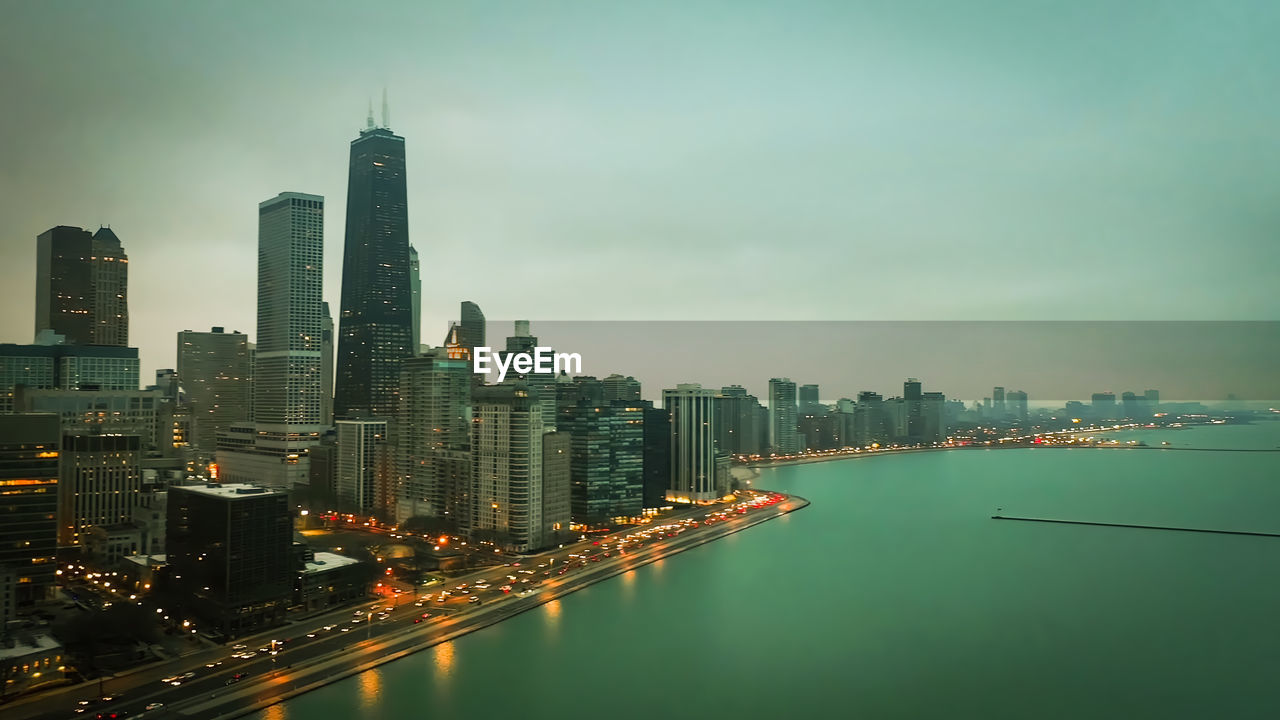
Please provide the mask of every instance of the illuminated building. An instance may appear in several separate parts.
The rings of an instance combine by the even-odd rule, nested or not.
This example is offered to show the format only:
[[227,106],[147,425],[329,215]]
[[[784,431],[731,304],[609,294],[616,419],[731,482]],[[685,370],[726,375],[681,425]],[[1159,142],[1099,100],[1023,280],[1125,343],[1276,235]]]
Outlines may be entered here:
[[522,383],[476,387],[472,394],[473,515],[471,521],[471,538],[476,541],[490,541],[519,553],[546,547],[549,542],[542,516],[543,508],[543,432],[542,406],[537,397],[537,391]]
[[247,336],[239,332],[226,333],[223,327],[214,327],[208,332],[185,330],[177,333],[177,372],[191,410],[192,424],[191,444],[205,455],[211,456],[216,449],[218,433],[227,431],[232,423],[243,423],[249,420],[250,396],[252,389]]
[[398,407],[399,363],[419,350],[413,343],[413,315],[406,190],[405,140],[387,128],[384,110],[384,127],[375,127],[371,111],[366,128],[351,142],[340,309],[335,399],[335,416],[346,419],[394,416]]
[[571,507],[571,438],[568,432],[552,431],[543,434],[542,503],[543,544],[548,546],[576,539],[570,528],[572,514]]
[[55,579],[60,436],[59,418],[52,414],[0,414],[0,573],[8,573],[12,582],[11,607],[18,608],[31,605],[51,593]]
[[65,337],[67,344],[126,347],[128,343],[129,319],[127,298],[128,259],[117,236],[108,228],[101,228],[94,234],[77,227],[57,226],[37,236],[37,261],[35,334],[50,330]]
[[337,436],[335,488],[340,510],[362,514],[382,515],[390,506],[391,466],[387,432],[387,420],[340,420],[336,422]]
[[[671,484],[666,494],[668,502],[696,503],[713,501],[724,495],[727,489],[727,480],[722,467],[718,470],[713,407],[715,391],[696,384],[678,384],[675,389],[663,390],[663,407],[669,412],[671,420]],[[794,383],[790,388],[794,394]]]
[[58,542],[61,547],[82,544],[88,529],[93,526],[122,524],[131,520],[134,507],[138,504],[142,481],[140,466],[141,443],[138,435],[63,435],[58,490]]
[[607,403],[596,399],[602,384],[592,379],[580,385],[585,391],[572,406],[566,407],[557,420],[557,429],[571,436],[572,515],[575,523],[596,526],[609,523],[614,518],[639,516],[643,510],[644,442],[644,407],[636,402],[620,402]]
[[225,481],[258,483],[286,489],[309,483],[309,447],[317,444],[324,425],[323,369],[325,313],[321,297],[323,284],[323,197],[288,191],[259,204],[259,248],[256,346],[252,354],[252,423],[234,424],[218,440],[217,460]]
[[435,348],[422,356],[403,360],[400,371],[399,411],[395,428],[396,457],[400,481],[395,515],[400,522],[412,516],[431,516],[446,519],[451,530],[465,534],[470,524],[471,460],[470,453],[472,372],[469,359],[453,356],[467,349],[455,346],[448,348]]
[[165,547],[169,569],[167,586],[163,588],[165,609],[173,617],[194,617],[198,629],[235,637],[282,622],[293,593],[295,578],[292,517],[286,492],[244,484],[176,486],[168,491]]
[[717,447],[722,451],[733,455],[766,453],[768,445],[768,413],[755,396],[749,394],[741,385],[722,387],[714,402]]

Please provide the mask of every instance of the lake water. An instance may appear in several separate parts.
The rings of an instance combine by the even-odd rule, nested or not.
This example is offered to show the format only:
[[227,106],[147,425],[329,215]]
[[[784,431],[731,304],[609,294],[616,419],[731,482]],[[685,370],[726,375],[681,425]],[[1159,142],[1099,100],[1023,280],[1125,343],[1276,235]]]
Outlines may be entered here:
[[[990,520],[997,507],[1004,514],[1176,526],[1280,532],[1280,454],[1260,453],[1042,449],[941,452],[875,457],[764,470],[756,485],[806,496],[811,507],[591,587],[522,616],[267,709],[258,718],[523,718],[811,717],[920,718],[1280,718],[1280,539]],[[1125,433],[1125,439],[1227,448],[1280,446],[1280,423]]]

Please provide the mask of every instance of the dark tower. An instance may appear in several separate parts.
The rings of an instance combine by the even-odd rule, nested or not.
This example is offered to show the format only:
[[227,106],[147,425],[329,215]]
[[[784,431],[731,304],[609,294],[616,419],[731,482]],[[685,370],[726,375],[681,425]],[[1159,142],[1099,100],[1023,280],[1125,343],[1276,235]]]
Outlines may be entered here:
[[393,417],[397,410],[400,360],[414,355],[406,188],[405,141],[385,127],[374,127],[371,110],[368,125],[351,144],[334,411],[338,418]]
[[470,301],[462,301],[460,311],[460,322],[462,333],[460,340],[461,344],[473,350],[476,346],[486,346],[485,339],[486,332],[485,317],[479,306],[475,303]]
[[36,308],[35,333],[48,329],[64,336],[68,344],[84,345],[93,344],[93,316],[94,294],[92,282],[92,234],[78,227],[57,226],[37,236]]

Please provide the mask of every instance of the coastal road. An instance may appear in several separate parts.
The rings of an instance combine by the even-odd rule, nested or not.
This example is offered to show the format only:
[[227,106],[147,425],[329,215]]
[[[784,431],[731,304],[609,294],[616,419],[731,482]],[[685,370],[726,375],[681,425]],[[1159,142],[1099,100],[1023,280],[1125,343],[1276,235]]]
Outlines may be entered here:
[[[685,509],[648,524],[597,537],[504,566],[483,570],[456,581],[442,598],[440,586],[431,595],[402,597],[396,606],[391,600],[371,601],[277,630],[274,655],[269,641],[260,635],[255,642],[241,641],[253,658],[232,658],[238,649],[218,648],[137,674],[126,686],[113,684],[107,691],[119,693],[111,702],[79,705],[91,691],[80,687],[80,697],[43,698],[33,712],[12,715],[16,719],[94,718],[122,712],[121,717],[234,717],[313,687],[501,621],[590,584],[804,506],[805,500],[755,491],[732,504]],[[164,706],[148,711],[145,707],[157,703]]]

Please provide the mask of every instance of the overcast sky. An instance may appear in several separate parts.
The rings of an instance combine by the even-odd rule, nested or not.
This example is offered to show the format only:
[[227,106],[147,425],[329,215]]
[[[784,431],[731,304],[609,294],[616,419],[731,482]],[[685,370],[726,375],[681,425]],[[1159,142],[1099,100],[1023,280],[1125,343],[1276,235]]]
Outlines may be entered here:
[[424,340],[436,344],[462,298],[477,301],[492,319],[1277,319],[1280,301],[1274,286],[1280,261],[1280,42],[1280,3],[1260,2],[627,2],[175,3],[0,1],[0,264],[0,342],[31,341],[36,235],[54,225],[113,226],[130,256],[131,338],[142,349],[144,384],[152,368],[173,366],[176,331],[217,326],[255,332],[256,204],[285,190],[326,196],[326,299],[338,309],[348,145],[364,122],[369,99],[389,89],[392,128],[407,138],[410,235],[423,264]]

